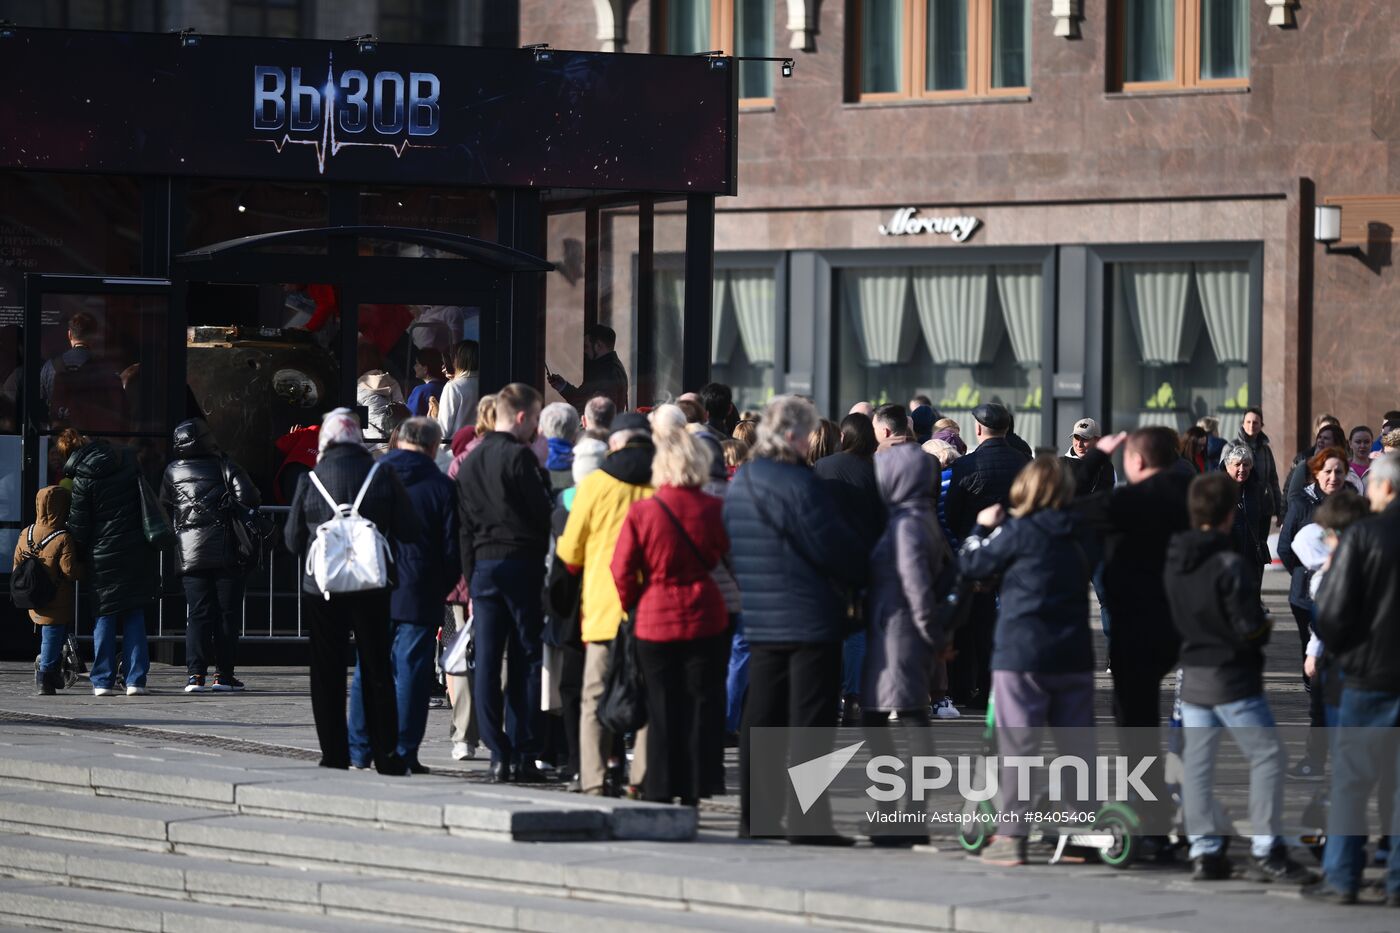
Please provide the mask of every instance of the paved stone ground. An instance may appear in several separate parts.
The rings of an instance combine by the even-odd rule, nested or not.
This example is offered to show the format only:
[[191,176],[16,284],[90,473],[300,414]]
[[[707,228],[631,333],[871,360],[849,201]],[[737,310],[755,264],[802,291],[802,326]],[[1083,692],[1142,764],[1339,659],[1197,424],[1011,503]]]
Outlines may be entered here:
[[[150,697],[94,698],[84,685],[55,697],[34,697],[31,668],[21,663],[0,664],[0,736],[14,729],[33,737],[38,717],[55,717],[67,722],[51,724],[54,743],[67,747],[85,742],[85,737],[132,727],[180,736],[176,743],[222,745],[238,751],[308,758],[318,751],[307,694],[305,668],[259,667],[239,671],[250,688],[243,694],[184,694],[182,670],[158,665],[150,672]],[[1023,869],[998,869],[978,865],[979,877],[1005,875],[1010,891],[1022,880],[1062,877],[1112,883],[1116,899],[1141,897],[1143,916],[1153,916],[1168,929],[1173,925],[1150,910],[1154,893],[1186,890],[1219,893],[1209,911],[1213,918],[1218,908],[1221,925],[1233,922],[1257,923],[1267,915],[1274,930],[1328,927],[1322,908],[1300,903],[1287,892],[1234,882],[1218,885],[1193,885],[1179,868],[1141,867],[1119,874],[1098,865],[1038,865]],[[1295,628],[1286,606],[1283,574],[1269,573],[1265,600],[1278,622],[1267,672],[1269,696],[1280,725],[1304,725],[1307,721],[1307,698],[1299,680]],[[436,771],[484,781],[486,761],[453,762],[447,737],[450,710],[432,709],[420,759]],[[731,846],[737,800],[729,797],[707,802],[702,811],[700,845]],[[956,847],[942,844],[934,852],[925,849],[892,857],[927,860],[931,879],[942,872],[955,876],[967,871],[969,861]],[[779,868],[789,860],[798,879],[822,854],[767,843],[764,861]],[[1109,721],[1109,677],[1101,672],[1097,679],[1100,722]],[[1291,804],[1311,796],[1317,785],[1291,785],[1289,791]],[[871,857],[872,882],[880,881],[878,866],[893,854],[862,851]],[[1365,928],[1383,920],[1377,912],[1367,909]],[[736,765],[730,753],[731,787],[737,787]],[[1226,780],[1242,788],[1244,774]],[[1097,914],[1092,903],[1085,903],[1086,916]],[[840,856],[845,865],[852,853]]]

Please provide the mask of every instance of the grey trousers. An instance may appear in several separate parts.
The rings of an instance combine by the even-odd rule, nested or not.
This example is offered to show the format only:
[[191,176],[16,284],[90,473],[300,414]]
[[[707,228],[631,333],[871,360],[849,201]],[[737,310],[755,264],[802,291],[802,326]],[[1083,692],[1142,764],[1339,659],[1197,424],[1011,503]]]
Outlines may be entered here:
[[[1092,764],[1095,753],[1093,672],[1045,673],[993,670],[992,688],[998,753],[1003,763],[998,776],[1002,821],[997,830],[998,834],[1012,837],[1029,835],[1030,828],[1025,815],[1034,808],[1035,800],[1011,799],[1020,795],[1007,793],[1019,787],[1020,770],[1005,763],[1012,756],[1040,756],[1044,729],[1048,726],[1053,734],[1058,755],[1082,758]],[[1073,781],[1068,781],[1064,800],[1048,804],[1045,809],[1086,810],[1096,809],[1087,796],[1088,788],[1078,788]],[[1031,797],[1044,782],[1042,773],[1030,782]]]
[[1228,729],[1233,740],[1250,762],[1249,812],[1253,831],[1252,854],[1261,858],[1281,842],[1284,808],[1284,774],[1285,752],[1279,740],[1266,699],[1263,694],[1211,707],[1182,702],[1184,742],[1182,795],[1185,826],[1191,845],[1191,858],[1218,853],[1234,828],[1224,816],[1213,793],[1216,761],[1223,732]]

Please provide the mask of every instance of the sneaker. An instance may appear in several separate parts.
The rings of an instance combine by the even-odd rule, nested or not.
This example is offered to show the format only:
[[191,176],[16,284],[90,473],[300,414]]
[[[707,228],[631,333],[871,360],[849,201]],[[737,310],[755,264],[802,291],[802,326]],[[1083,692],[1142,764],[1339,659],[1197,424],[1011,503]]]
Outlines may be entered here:
[[1008,866],[1026,865],[1027,861],[1027,841],[1025,837],[995,836],[988,845],[981,850],[980,856],[982,861],[989,864]]
[[118,690],[114,688],[100,687],[93,687],[93,695],[99,697],[113,696],[118,695]]
[[1227,880],[1232,876],[1233,868],[1228,858],[1222,854],[1216,853],[1199,856],[1193,860],[1194,868],[1192,879],[1199,881],[1208,881]]
[[477,746],[475,743],[459,742],[454,742],[452,748],[451,757],[455,760],[470,760],[475,758],[477,753]]
[[126,696],[145,696],[149,694],[148,689],[144,686],[130,685],[126,687]]
[[932,713],[934,718],[950,720],[959,718],[961,714],[949,696],[946,696],[933,705]]
[[243,691],[245,687],[244,683],[232,676],[220,675],[216,675],[211,689],[216,692],[230,692]]
[[1303,758],[1287,770],[1287,775],[1290,780],[1313,782],[1323,780],[1324,776],[1323,769],[1315,764],[1307,758]]
[[1268,856],[1252,858],[1245,875],[1251,880],[1263,883],[1280,883],[1304,885],[1312,885],[1318,881],[1317,874],[1290,859],[1286,847],[1280,845],[1273,848]]
[[1320,903],[1340,905],[1355,905],[1358,901],[1357,891],[1343,892],[1338,890],[1324,880],[1301,888],[1300,893],[1303,899]]
[[184,692],[188,693],[205,692],[207,691],[205,676],[199,675],[190,675],[184,688]]

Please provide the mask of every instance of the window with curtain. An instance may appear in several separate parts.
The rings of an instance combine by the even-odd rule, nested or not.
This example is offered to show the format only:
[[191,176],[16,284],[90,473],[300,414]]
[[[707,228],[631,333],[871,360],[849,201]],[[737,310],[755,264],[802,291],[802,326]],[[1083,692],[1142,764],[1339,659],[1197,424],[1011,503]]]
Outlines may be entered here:
[[[764,57],[775,56],[775,0],[658,0],[657,51],[669,54],[694,54],[718,49],[733,56]],[[740,100],[772,103],[776,62],[739,62],[738,70]]]
[[838,333],[833,359],[836,412],[843,413],[857,401],[906,403],[913,394],[927,394],[942,414],[958,421],[965,436],[973,436],[972,409],[986,401],[1005,403],[1014,413],[1017,433],[1033,444],[1041,443],[1044,422],[1041,416],[1043,397],[1042,343],[1045,332],[1042,267],[1038,264],[967,264],[843,269],[840,274]]
[[736,407],[740,409],[760,409],[774,394],[774,374],[778,354],[777,339],[777,317],[779,313],[776,276],[773,267],[752,269],[718,269],[715,274],[712,328],[712,379],[732,387]]
[[1250,396],[1251,274],[1247,261],[1127,262],[1112,267],[1113,342],[1109,383],[1112,424],[1117,430],[1156,424],[1181,432],[1207,415],[1221,420],[1221,437],[1233,437],[1247,407],[1258,402]]
[[1030,0],[859,0],[858,20],[851,51],[857,63],[853,73],[859,100],[919,97],[976,97],[1026,91],[1030,82]]
[[1247,86],[1249,73],[1250,25],[1250,0],[1118,0],[1118,31],[1119,79],[1124,90]]

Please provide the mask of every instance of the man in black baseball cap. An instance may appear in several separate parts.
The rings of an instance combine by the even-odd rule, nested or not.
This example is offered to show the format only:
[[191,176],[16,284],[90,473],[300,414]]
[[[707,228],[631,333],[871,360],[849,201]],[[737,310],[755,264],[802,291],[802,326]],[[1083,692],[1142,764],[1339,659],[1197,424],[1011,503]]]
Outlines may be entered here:
[[[972,531],[977,513],[993,504],[1007,505],[1013,480],[1030,459],[1010,445],[1006,437],[1012,426],[1012,417],[1005,405],[991,401],[973,408],[976,449],[953,463],[946,508],[948,525],[956,538],[954,548]],[[975,697],[984,705],[990,690],[990,665],[992,634],[995,626],[995,595],[988,592],[975,596],[969,621],[955,636],[957,656],[949,668],[949,692],[958,706],[967,703]]]

